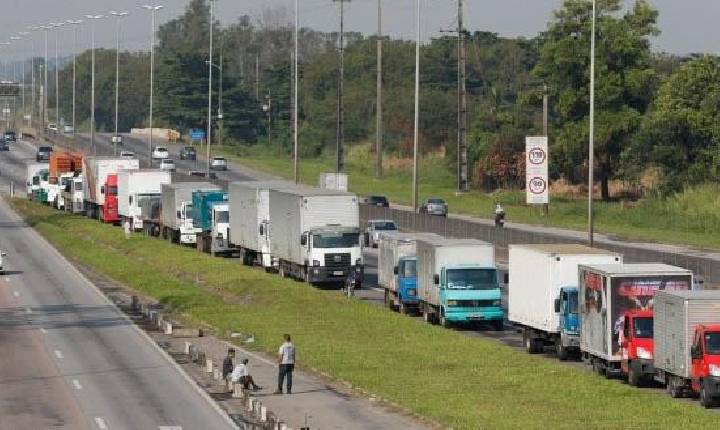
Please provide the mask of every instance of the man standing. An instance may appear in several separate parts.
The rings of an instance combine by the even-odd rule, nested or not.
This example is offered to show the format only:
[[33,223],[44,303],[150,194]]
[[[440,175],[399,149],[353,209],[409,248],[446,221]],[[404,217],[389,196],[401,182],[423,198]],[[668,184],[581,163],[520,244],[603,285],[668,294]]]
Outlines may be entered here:
[[235,355],[235,348],[229,348],[226,356],[223,362],[222,371],[223,380],[227,380],[229,375],[233,372],[234,366],[233,362]]
[[291,337],[288,333],[283,336],[284,342],[280,347],[278,351],[278,362],[279,366],[278,387],[275,394],[282,394],[282,387],[284,379],[287,377],[287,394],[291,394],[292,390],[292,374],[294,370],[295,360],[295,347],[291,341]]

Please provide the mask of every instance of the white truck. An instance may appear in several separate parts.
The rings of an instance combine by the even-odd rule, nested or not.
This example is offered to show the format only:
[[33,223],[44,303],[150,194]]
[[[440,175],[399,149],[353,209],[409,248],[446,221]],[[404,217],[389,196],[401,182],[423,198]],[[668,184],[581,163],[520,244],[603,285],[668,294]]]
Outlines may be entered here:
[[567,359],[569,354],[579,354],[580,337],[578,315],[578,266],[582,264],[611,264],[623,262],[622,255],[600,249],[574,244],[546,244],[516,245],[510,244],[509,251],[508,321],[522,331],[525,349],[532,354],[542,352],[546,346],[554,346],[558,357],[562,360]]
[[178,243],[190,245],[195,245],[197,236],[199,230],[194,227],[193,222],[193,214],[192,195],[194,191],[211,191],[220,190],[220,187],[209,182],[204,182],[181,182],[165,184],[161,185],[161,210],[159,223],[156,230],[161,234],[162,238],[167,239],[174,243]]
[[362,266],[362,252],[360,244],[359,213],[358,197],[354,194],[340,191],[305,187],[294,187],[287,189],[272,189],[269,194],[270,234],[270,249],[272,257],[278,259],[278,270],[283,277],[292,276],[310,283],[326,283],[342,285],[346,279],[358,266]]
[[239,250],[244,264],[249,265],[257,264],[267,269],[274,266],[270,253],[269,232],[269,194],[271,188],[289,188],[294,186],[286,181],[245,181],[243,182],[231,182],[228,187],[229,197],[229,217],[230,223],[229,240],[230,244]]
[[421,238],[417,240],[417,276],[419,307],[425,321],[429,323],[438,323],[446,327],[455,324],[488,323],[498,330],[502,330],[505,313],[501,304],[501,289],[499,283],[494,248],[491,243],[470,239]]
[[79,214],[83,213],[83,174],[77,174],[66,181],[63,189],[61,192],[64,210],[75,214]]
[[171,183],[171,172],[155,169],[140,169],[138,170],[122,170],[118,172],[118,213],[122,223],[129,223],[132,230],[139,231],[143,229],[143,221],[141,212],[141,208],[146,204],[145,200],[154,200],[158,202],[158,207],[161,199],[162,185]]
[[34,193],[40,189],[40,172],[44,170],[47,171],[49,170],[49,163],[29,163],[26,167],[26,192],[29,199],[33,198]]
[[[106,197],[111,196],[109,204],[117,204],[117,173],[122,170],[139,170],[139,160],[118,157],[96,156],[87,156],[83,158],[83,165],[82,170],[85,178],[84,197],[84,204],[86,215],[92,218],[100,218],[109,222],[115,222],[117,217],[117,207],[113,208],[105,208]],[[108,176],[112,178],[108,182]]]

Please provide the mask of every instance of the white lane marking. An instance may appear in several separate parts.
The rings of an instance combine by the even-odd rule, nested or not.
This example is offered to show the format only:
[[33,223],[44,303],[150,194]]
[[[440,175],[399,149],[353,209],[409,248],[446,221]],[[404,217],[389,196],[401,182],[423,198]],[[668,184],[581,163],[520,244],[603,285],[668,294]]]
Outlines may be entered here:
[[43,334],[47,334],[47,330],[46,329],[41,327],[40,330],[41,333]]
[[25,311],[27,314],[31,314],[32,313],[32,309],[29,307],[25,307]]
[[374,291],[380,292],[384,292],[385,290],[381,288],[377,287],[370,287],[370,289],[372,289]]
[[63,359],[64,357],[63,353],[59,350],[54,350],[55,354],[58,359]]
[[180,426],[160,426],[159,425],[158,430],[182,430],[182,427]]
[[11,282],[11,278],[7,277],[4,278],[5,282]]
[[107,428],[107,426],[105,422],[102,418],[96,416],[95,421],[99,429],[106,430]]
[[13,291],[13,296],[15,297],[19,297],[20,295],[21,294],[17,291]]
[[77,379],[73,379],[72,382],[75,389],[80,390],[82,389],[82,385],[80,383]]

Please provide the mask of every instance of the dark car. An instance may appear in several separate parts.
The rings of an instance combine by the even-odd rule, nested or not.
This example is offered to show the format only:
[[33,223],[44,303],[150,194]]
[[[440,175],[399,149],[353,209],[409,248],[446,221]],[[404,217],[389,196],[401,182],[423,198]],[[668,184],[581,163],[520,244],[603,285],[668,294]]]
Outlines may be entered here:
[[180,152],[179,153],[179,158],[182,160],[196,160],[197,154],[197,150],[193,147],[187,146],[183,148],[182,148]]
[[10,149],[8,142],[3,138],[0,138],[0,151],[9,151]]
[[369,196],[365,201],[366,204],[375,206],[384,207],[389,207],[389,203],[388,199],[384,196],[375,195],[373,196]]
[[[207,173],[203,171],[199,171],[194,170],[190,171],[189,170],[189,175],[199,177],[204,177],[202,178],[208,177]],[[212,180],[217,179],[217,176],[215,172],[210,172],[209,177]]]
[[3,136],[3,138],[6,142],[10,143],[11,142],[16,142],[16,133],[13,131],[6,131]]
[[425,213],[431,215],[447,217],[448,211],[448,205],[443,199],[439,198],[430,198],[423,202],[419,209],[419,213]]
[[49,158],[52,152],[53,152],[53,148],[49,146],[39,146],[36,155],[36,160],[37,162],[44,161],[49,161]]

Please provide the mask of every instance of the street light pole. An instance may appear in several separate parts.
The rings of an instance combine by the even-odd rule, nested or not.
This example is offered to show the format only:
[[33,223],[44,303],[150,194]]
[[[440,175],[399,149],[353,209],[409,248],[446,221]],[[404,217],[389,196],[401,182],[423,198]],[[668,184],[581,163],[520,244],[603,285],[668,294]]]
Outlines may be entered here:
[[60,127],[59,114],[60,114],[59,97],[59,60],[58,49],[60,35],[59,30],[64,24],[63,22],[50,24],[55,28],[55,94],[55,99],[56,103],[55,107],[56,113],[56,127]]
[[[36,96],[35,87],[35,66],[34,62],[35,54],[35,49],[34,38],[30,36],[31,46],[31,101],[30,120],[29,122],[31,126],[34,118],[35,106],[35,94]],[[38,27],[30,26],[26,28],[31,31],[39,30]]]
[[151,12],[151,26],[150,49],[151,56],[150,75],[150,92],[149,115],[149,132],[148,155],[149,164],[152,166],[153,127],[153,110],[154,88],[154,55],[155,33],[155,13],[164,7],[162,5],[145,5],[141,7]]
[[47,111],[48,105],[47,101],[48,97],[48,37],[48,26],[41,26],[44,31],[44,53],[43,74],[44,84],[42,93],[43,97],[43,107],[42,122],[43,130],[47,129]]
[[73,139],[77,138],[76,137],[76,62],[77,52],[78,30],[78,25],[82,23],[82,20],[67,20],[67,23],[73,26],[74,34],[73,59],[73,66],[72,89],[72,117]]
[[[22,82],[21,87],[22,98],[22,102],[23,120],[26,113],[26,104],[25,91],[26,81],[25,74],[26,76],[25,67],[26,62],[24,58],[21,65]],[[15,36],[15,40],[24,40],[29,33],[25,32],[18,32],[19,36]]]
[[116,17],[116,59],[115,94],[115,131],[113,139],[114,155],[117,155],[117,147],[119,139],[118,131],[119,107],[119,60],[120,38],[120,23],[122,18],[128,14],[128,12],[121,12],[111,11],[110,14]]
[[91,20],[91,64],[91,122],[90,126],[91,130],[91,146],[93,149],[93,153],[96,154],[95,140],[95,21],[104,17],[101,15],[86,15],[87,19]]
[[214,0],[210,0],[210,10],[209,33],[209,58],[208,71],[209,75],[208,84],[208,114],[206,150],[207,166],[206,164],[207,172],[207,177],[209,177],[211,163],[210,156],[211,152],[210,151],[212,127],[212,79],[213,63],[212,65],[213,57],[213,36],[214,4]]
[[589,144],[588,187],[588,242],[590,247],[594,247],[593,202],[594,168],[594,134],[595,84],[595,48],[596,26],[596,0],[592,0],[592,7],[591,42],[590,98],[589,129]]
[[293,123],[293,163],[294,181],[297,185],[299,181],[299,172],[298,135],[298,85],[299,81],[298,76],[298,66],[299,62],[298,57],[299,50],[298,45],[299,19],[299,0],[295,0],[295,20],[294,43],[294,94]]
[[412,202],[414,211],[416,211],[418,207],[418,166],[419,138],[418,134],[419,130],[419,90],[420,58],[420,33],[421,11],[421,0],[417,0],[416,7],[417,20],[416,25],[416,42],[415,65],[415,84],[414,129],[413,162],[413,184],[412,188],[413,192]]

